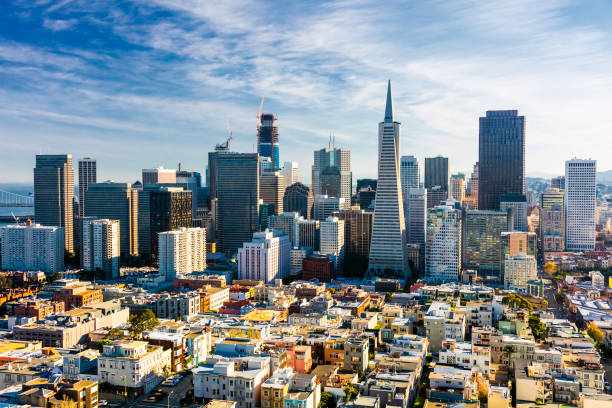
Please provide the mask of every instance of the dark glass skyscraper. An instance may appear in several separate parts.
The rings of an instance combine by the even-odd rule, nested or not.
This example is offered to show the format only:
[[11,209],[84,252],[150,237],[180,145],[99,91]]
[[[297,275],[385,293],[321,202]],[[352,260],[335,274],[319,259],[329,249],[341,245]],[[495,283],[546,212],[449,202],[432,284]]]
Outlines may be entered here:
[[235,253],[243,243],[251,240],[253,232],[257,231],[259,222],[259,200],[260,190],[259,155],[255,153],[238,153],[217,151],[209,155],[209,169],[214,171],[210,173],[211,187],[211,199],[217,198],[216,224],[217,228],[216,234],[218,251],[230,254]]
[[271,159],[274,169],[280,169],[279,156],[279,142],[278,129],[276,123],[277,118],[273,114],[265,113],[260,115],[260,122],[258,125],[258,130],[257,151],[261,157],[268,157]]
[[525,129],[525,116],[518,116],[518,110],[506,110],[502,111],[486,111],[486,117],[481,117],[479,123],[479,175],[478,198],[478,208],[482,210],[498,210],[501,196],[510,193],[525,194],[524,183]]
[[425,158],[425,188],[430,189],[436,186],[440,186],[444,191],[448,192],[449,188],[449,159],[446,157],[438,156],[431,158]]

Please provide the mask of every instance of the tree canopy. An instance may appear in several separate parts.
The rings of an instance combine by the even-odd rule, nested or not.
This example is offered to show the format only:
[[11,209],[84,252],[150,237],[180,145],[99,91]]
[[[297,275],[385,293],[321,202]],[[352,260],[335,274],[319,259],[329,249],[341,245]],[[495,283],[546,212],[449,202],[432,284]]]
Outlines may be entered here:
[[145,331],[149,330],[160,324],[154,313],[149,309],[147,309],[142,312],[137,314],[130,317],[129,322],[129,327],[128,329],[131,334],[133,338],[139,338],[141,334]]
[[544,338],[546,334],[547,329],[546,327],[537,316],[533,315],[529,316],[528,324],[532,331],[534,338],[538,341]]
[[336,408],[336,401],[333,394],[332,394],[328,392],[322,392],[321,395],[320,402],[318,406],[318,408]]
[[594,322],[590,322],[587,328],[587,334],[597,343],[602,343],[605,337],[603,332]]
[[533,305],[527,300],[521,296],[517,294],[509,294],[502,299],[502,304],[507,305],[513,308],[521,308],[528,309],[530,314],[533,312]]

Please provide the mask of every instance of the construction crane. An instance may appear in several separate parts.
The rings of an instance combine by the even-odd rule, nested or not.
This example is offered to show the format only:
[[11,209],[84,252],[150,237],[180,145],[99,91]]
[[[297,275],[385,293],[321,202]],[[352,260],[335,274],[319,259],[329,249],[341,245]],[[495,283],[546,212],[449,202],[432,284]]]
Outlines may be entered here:
[[261,121],[260,120],[262,114],[264,101],[264,96],[262,96],[260,103],[260,104],[257,116],[258,129],[259,129]]
[[19,222],[19,218],[15,216],[13,212],[11,212],[11,215],[15,223],[18,224]]

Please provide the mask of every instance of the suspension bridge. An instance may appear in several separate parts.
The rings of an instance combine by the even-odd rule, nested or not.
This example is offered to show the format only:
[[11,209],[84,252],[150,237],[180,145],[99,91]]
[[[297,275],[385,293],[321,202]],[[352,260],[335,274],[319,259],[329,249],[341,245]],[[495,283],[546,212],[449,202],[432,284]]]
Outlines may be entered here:
[[17,194],[2,190],[0,190],[0,207],[34,207],[34,196],[28,196]]

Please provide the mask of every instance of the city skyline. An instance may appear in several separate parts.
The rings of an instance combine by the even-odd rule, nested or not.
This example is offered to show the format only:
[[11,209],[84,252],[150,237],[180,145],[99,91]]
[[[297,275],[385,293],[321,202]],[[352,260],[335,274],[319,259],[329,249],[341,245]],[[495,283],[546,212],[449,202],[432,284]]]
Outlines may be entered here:
[[[359,168],[354,169],[354,180],[375,175],[376,163],[368,153],[376,148],[374,136],[384,81],[394,80],[396,115],[406,128],[401,154],[422,158],[440,155],[452,158],[450,172],[469,172],[478,155],[478,117],[486,110],[517,109],[527,117],[526,175],[562,175],[564,161],[574,156],[597,159],[601,170],[612,168],[604,153],[609,129],[603,109],[610,97],[605,91],[612,85],[606,75],[612,63],[606,47],[612,36],[604,18],[612,5],[594,1],[586,11],[560,2],[546,3],[513,2],[491,10],[476,3],[433,4],[425,10],[390,4],[383,8],[374,3],[306,5],[274,5],[270,3],[235,2],[213,10],[198,2],[159,2],[38,2],[32,7],[19,2],[5,3],[0,45],[1,134],[7,138],[8,160],[2,160],[0,182],[31,182],[32,155],[70,152],[75,159],[92,155],[100,161],[99,180],[136,181],[141,169],[160,165],[174,169],[179,161],[188,169],[204,173],[207,152],[233,134],[232,151],[250,153],[257,140],[257,110],[262,94],[265,98],[264,111],[277,115],[281,147],[280,161],[299,160],[301,151],[321,149],[332,132],[338,146],[352,151]],[[300,164],[300,179],[309,180],[309,161]]]

